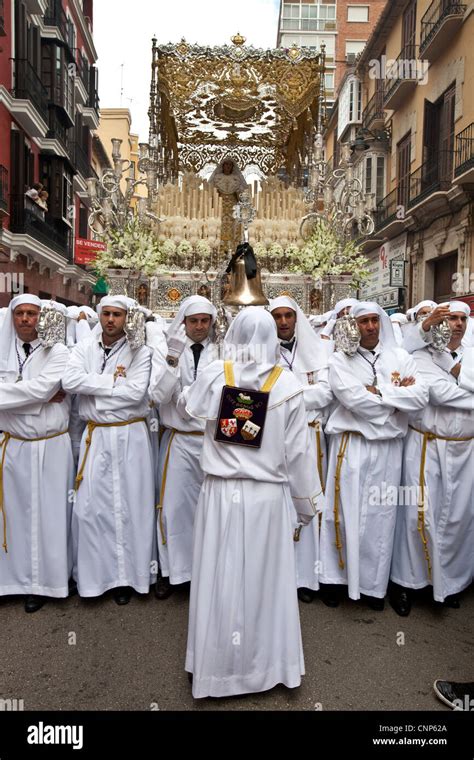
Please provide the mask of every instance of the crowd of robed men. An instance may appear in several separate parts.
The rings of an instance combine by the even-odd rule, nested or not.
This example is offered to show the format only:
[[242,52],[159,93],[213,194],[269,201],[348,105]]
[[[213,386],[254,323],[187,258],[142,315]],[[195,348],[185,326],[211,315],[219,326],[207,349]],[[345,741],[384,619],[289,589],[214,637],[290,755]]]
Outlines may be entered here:
[[[382,611],[386,594],[398,615],[408,616],[416,590],[431,587],[434,603],[460,607],[460,593],[472,583],[474,563],[473,439],[474,435],[474,341],[469,306],[460,300],[441,305],[426,301],[391,320],[379,305],[346,298],[325,315],[308,319],[294,299],[281,295],[267,307],[244,307],[232,321],[222,347],[215,344],[216,307],[203,296],[186,297],[170,326],[158,318],[146,322],[146,343],[137,348],[126,329],[128,313],[139,305],[125,296],[105,296],[95,312],[87,307],[70,308],[26,294],[14,298],[0,316],[0,528],[0,595],[24,595],[26,612],[36,612],[48,598],[64,598],[77,590],[81,597],[97,597],[111,590],[117,604],[127,604],[133,592],[147,594],[154,583],[157,598],[164,601],[178,584],[191,583],[186,663],[195,698],[268,690],[278,683],[297,687],[305,671],[297,599],[308,602],[318,590],[325,605],[337,607],[343,594]],[[269,393],[260,447],[231,445],[237,421],[220,418],[223,386]],[[36,329],[43,306],[60,310],[68,324],[67,341],[46,346]],[[357,350],[349,356],[334,339],[337,323],[349,312],[361,334]],[[434,339],[435,327],[448,323],[451,337],[441,349]],[[249,438],[259,426],[249,425]]]

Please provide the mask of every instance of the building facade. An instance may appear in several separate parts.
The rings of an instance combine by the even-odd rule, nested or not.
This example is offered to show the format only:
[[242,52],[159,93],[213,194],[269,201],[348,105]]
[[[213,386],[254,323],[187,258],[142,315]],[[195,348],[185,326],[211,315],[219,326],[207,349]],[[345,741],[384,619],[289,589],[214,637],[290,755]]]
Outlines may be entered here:
[[[456,296],[474,305],[474,260],[472,220],[474,189],[474,49],[474,4],[458,0],[392,0],[385,8],[372,35],[353,68],[346,73],[326,133],[326,152],[335,166],[340,162],[340,143],[349,142],[353,152],[354,172],[365,193],[372,196],[375,207],[375,233],[363,242],[364,251],[371,261],[371,277],[360,295],[375,299],[388,310],[404,308],[426,298],[442,301]],[[391,258],[404,260],[406,269],[404,287],[390,285]]]
[[295,44],[320,50],[321,44],[325,45],[327,71],[325,77],[327,104],[331,107],[341,80],[345,72],[347,63],[354,62],[357,54],[361,52],[370,35],[387,0],[281,0],[277,40],[277,47],[289,47]]
[[[90,203],[86,181],[91,175],[92,133],[99,123],[96,62],[97,56],[92,36],[93,0],[6,0],[0,5],[3,35],[0,39],[0,212],[2,225],[0,231],[0,305],[6,305],[17,291],[31,292],[69,304],[89,303],[95,279],[85,268],[74,263],[75,239],[90,237],[87,221]],[[41,184],[48,194],[45,209],[28,193],[35,184]]]

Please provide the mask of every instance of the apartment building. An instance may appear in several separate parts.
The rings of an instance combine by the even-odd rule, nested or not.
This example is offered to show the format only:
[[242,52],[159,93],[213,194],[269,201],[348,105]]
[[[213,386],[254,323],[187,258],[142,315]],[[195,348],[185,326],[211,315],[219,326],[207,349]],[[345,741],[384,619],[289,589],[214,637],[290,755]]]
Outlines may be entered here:
[[[87,221],[90,203],[86,181],[91,175],[92,133],[99,123],[96,62],[97,56],[92,36],[93,0],[9,0],[1,3],[0,74],[0,268],[2,275],[0,285],[0,305],[5,305],[19,289],[59,300],[67,304],[89,302],[95,278],[82,266],[73,261],[76,239],[90,237]],[[36,183],[41,183],[48,193],[45,210],[25,193]]]
[[[472,217],[474,185],[474,48],[474,3],[457,0],[392,0],[384,9],[372,34],[354,67],[346,73],[326,134],[327,154],[336,166],[339,162],[342,142],[350,143],[353,152],[354,174],[361,183],[364,193],[372,195],[375,206],[375,231],[362,245],[371,262],[371,278],[361,292],[362,297],[375,299],[388,310],[393,311],[427,298],[439,301],[456,296],[474,305],[474,253],[472,239]],[[390,259],[404,259],[406,271],[404,287],[395,287],[390,280]]]

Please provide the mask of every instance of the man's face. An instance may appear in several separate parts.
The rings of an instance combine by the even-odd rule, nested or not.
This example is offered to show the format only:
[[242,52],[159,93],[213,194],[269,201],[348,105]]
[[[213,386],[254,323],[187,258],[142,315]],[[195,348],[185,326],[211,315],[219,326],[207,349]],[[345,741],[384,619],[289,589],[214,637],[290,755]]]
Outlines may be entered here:
[[360,345],[369,350],[373,350],[379,341],[380,325],[380,317],[376,314],[370,314],[356,319],[361,336]]
[[127,314],[126,310],[116,307],[104,307],[101,312],[100,321],[103,332],[103,336],[107,343],[112,343],[124,335],[124,327]]
[[429,306],[424,306],[417,311],[416,315],[416,319],[418,320],[422,317],[426,315],[431,313],[433,309]]
[[337,317],[342,317],[348,315],[351,309],[351,306],[347,306],[340,311],[338,312]]
[[231,161],[224,161],[222,168],[223,174],[228,175],[232,174],[233,170],[233,162]]
[[465,333],[467,325],[467,316],[462,312],[453,312],[448,315],[447,320],[451,330],[451,340],[447,347],[451,348],[457,348],[460,344]]
[[296,312],[292,309],[285,307],[278,307],[271,312],[275,320],[279,339],[287,342],[293,338],[295,332],[296,320]]
[[37,338],[36,326],[40,312],[40,308],[38,306],[31,304],[23,304],[16,307],[13,313],[13,320],[15,329],[18,336],[21,341],[30,343]]
[[203,314],[196,314],[191,316],[185,317],[184,322],[186,334],[194,343],[201,342],[207,338],[211,327],[211,316],[208,314],[201,313]]

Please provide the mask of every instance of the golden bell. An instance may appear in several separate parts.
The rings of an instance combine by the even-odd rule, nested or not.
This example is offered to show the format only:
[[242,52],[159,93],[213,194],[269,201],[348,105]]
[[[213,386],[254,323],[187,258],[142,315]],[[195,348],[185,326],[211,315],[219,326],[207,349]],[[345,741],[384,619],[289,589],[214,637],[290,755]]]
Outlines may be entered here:
[[244,257],[241,257],[235,264],[235,270],[231,273],[230,282],[231,290],[223,299],[224,304],[230,306],[255,306],[266,305],[269,303],[263,292],[260,277],[260,271],[258,267],[256,277],[249,280],[246,275]]

